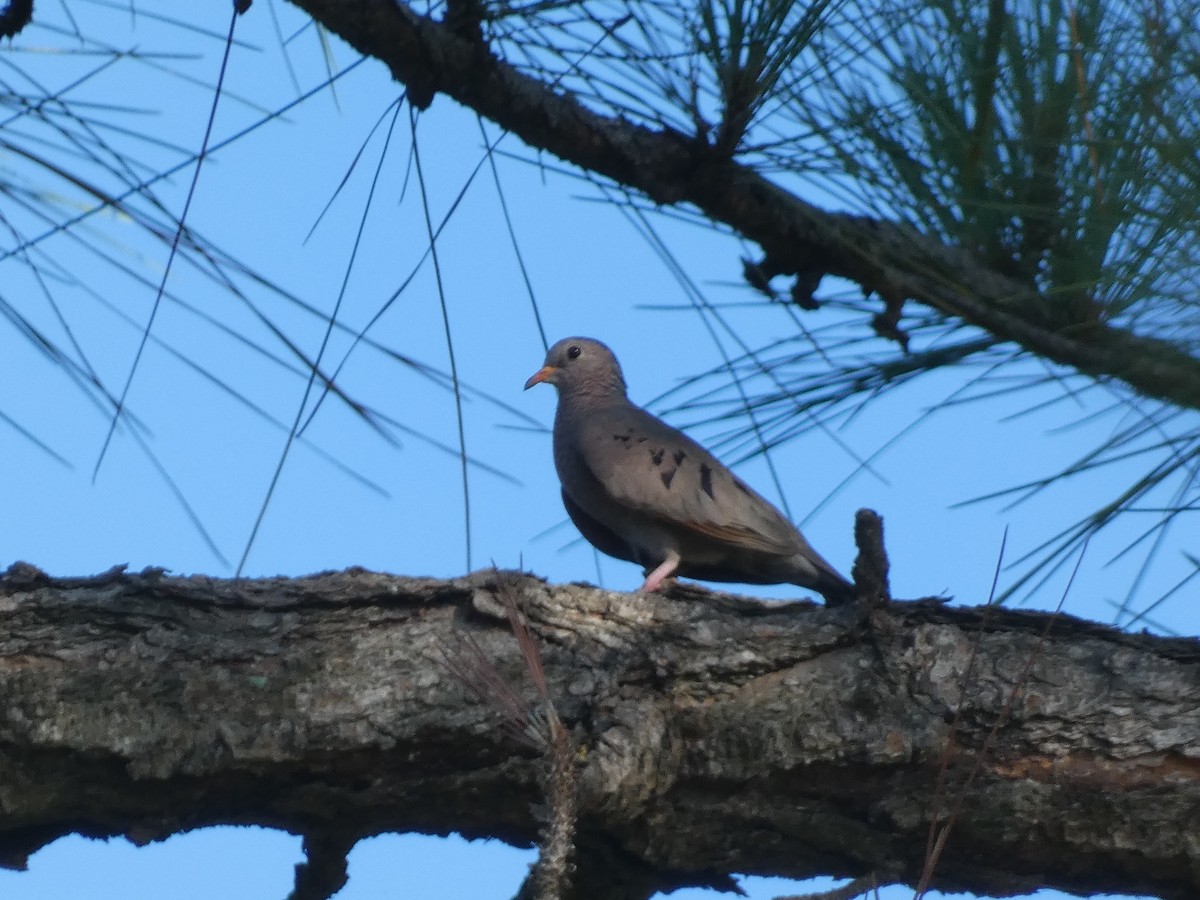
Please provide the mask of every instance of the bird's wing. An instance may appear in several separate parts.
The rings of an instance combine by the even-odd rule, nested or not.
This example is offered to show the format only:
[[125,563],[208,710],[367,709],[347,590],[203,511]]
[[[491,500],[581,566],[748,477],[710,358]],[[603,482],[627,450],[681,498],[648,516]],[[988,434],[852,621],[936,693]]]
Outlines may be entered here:
[[620,506],[674,528],[760,552],[789,555],[801,548],[802,539],[796,529],[770,504],[691,438],[636,406],[627,404],[596,412],[577,425],[576,451],[607,496]]

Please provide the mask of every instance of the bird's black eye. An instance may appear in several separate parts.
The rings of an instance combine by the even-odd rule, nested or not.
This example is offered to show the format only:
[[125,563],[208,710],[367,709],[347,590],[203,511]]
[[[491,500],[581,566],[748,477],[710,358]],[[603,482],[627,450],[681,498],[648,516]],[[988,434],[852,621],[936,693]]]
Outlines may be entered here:
[[577,359],[581,354],[581,347],[578,345],[571,345],[567,351],[567,356],[571,359]]

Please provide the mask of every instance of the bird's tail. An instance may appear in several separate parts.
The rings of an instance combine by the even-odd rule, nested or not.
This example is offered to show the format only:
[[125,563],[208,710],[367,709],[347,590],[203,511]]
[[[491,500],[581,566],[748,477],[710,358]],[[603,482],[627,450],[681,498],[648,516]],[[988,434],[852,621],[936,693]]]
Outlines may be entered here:
[[818,582],[810,586],[823,596],[827,605],[831,606],[849,603],[855,600],[857,596],[855,585],[832,570],[828,572],[821,570]]

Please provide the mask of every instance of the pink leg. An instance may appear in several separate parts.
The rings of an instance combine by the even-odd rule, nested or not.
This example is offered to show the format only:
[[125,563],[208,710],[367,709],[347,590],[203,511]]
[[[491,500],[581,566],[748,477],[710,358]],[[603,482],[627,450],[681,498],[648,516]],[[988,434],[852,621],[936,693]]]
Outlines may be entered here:
[[653,592],[659,589],[663,581],[672,575],[678,567],[681,561],[680,555],[676,551],[672,550],[668,552],[666,559],[659,566],[649,573],[640,589],[641,592]]

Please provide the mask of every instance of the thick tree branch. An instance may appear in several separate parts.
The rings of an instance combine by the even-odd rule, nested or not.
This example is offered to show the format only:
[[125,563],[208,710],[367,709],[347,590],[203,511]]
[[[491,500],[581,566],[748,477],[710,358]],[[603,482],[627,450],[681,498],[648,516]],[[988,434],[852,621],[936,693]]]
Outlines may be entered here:
[[1188,408],[1200,408],[1200,361],[1171,343],[1125,331],[1098,320],[1064,326],[1054,315],[1057,305],[1028,286],[987,268],[969,254],[891,222],[818,209],[715,150],[706,141],[666,129],[655,130],[596,113],[565,92],[522,73],[495,57],[475,35],[423,16],[395,0],[291,0],[362,53],[383,61],[420,107],[442,92],[521,137],[526,143],[641,192],[661,204],[692,204],[713,220],[725,223],[761,246],[777,271],[820,272],[844,276],[893,304],[902,297],[921,302],[1044,357],[1092,376],[1120,378],[1140,393]]
[[[929,602],[829,609],[805,603],[771,606],[681,585],[670,597],[619,594],[577,585],[551,586],[529,575],[484,573],[445,582],[352,571],[292,580],[233,581],[114,572],[93,579],[54,579],[19,565],[0,578],[0,692],[0,860],[19,867],[31,851],[62,834],[124,835],[139,843],[212,823],[256,823],[302,834],[320,853],[298,892],[338,882],[337,854],[361,837],[387,831],[487,835],[523,845],[537,834],[541,759],[506,733],[502,711],[477,699],[438,659],[465,631],[531,702],[536,699],[496,592],[497,577],[509,581],[541,646],[550,696],[579,749],[577,859],[580,871],[606,872],[606,878],[578,879],[577,898],[635,897],[682,884],[723,883],[729,873],[865,875],[914,884],[921,872],[938,774],[956,709],[961,710],[941,810],[954,809],[958,786],[978,768],[933,878],[933,887],[1003,896],[1040,887],[1191,898],[1200,894],[1200,643],[1126,634],[1062,616],[1042,643],[1045,615],[952,608]],[[983,746],[1016,689],[992,747]]]

